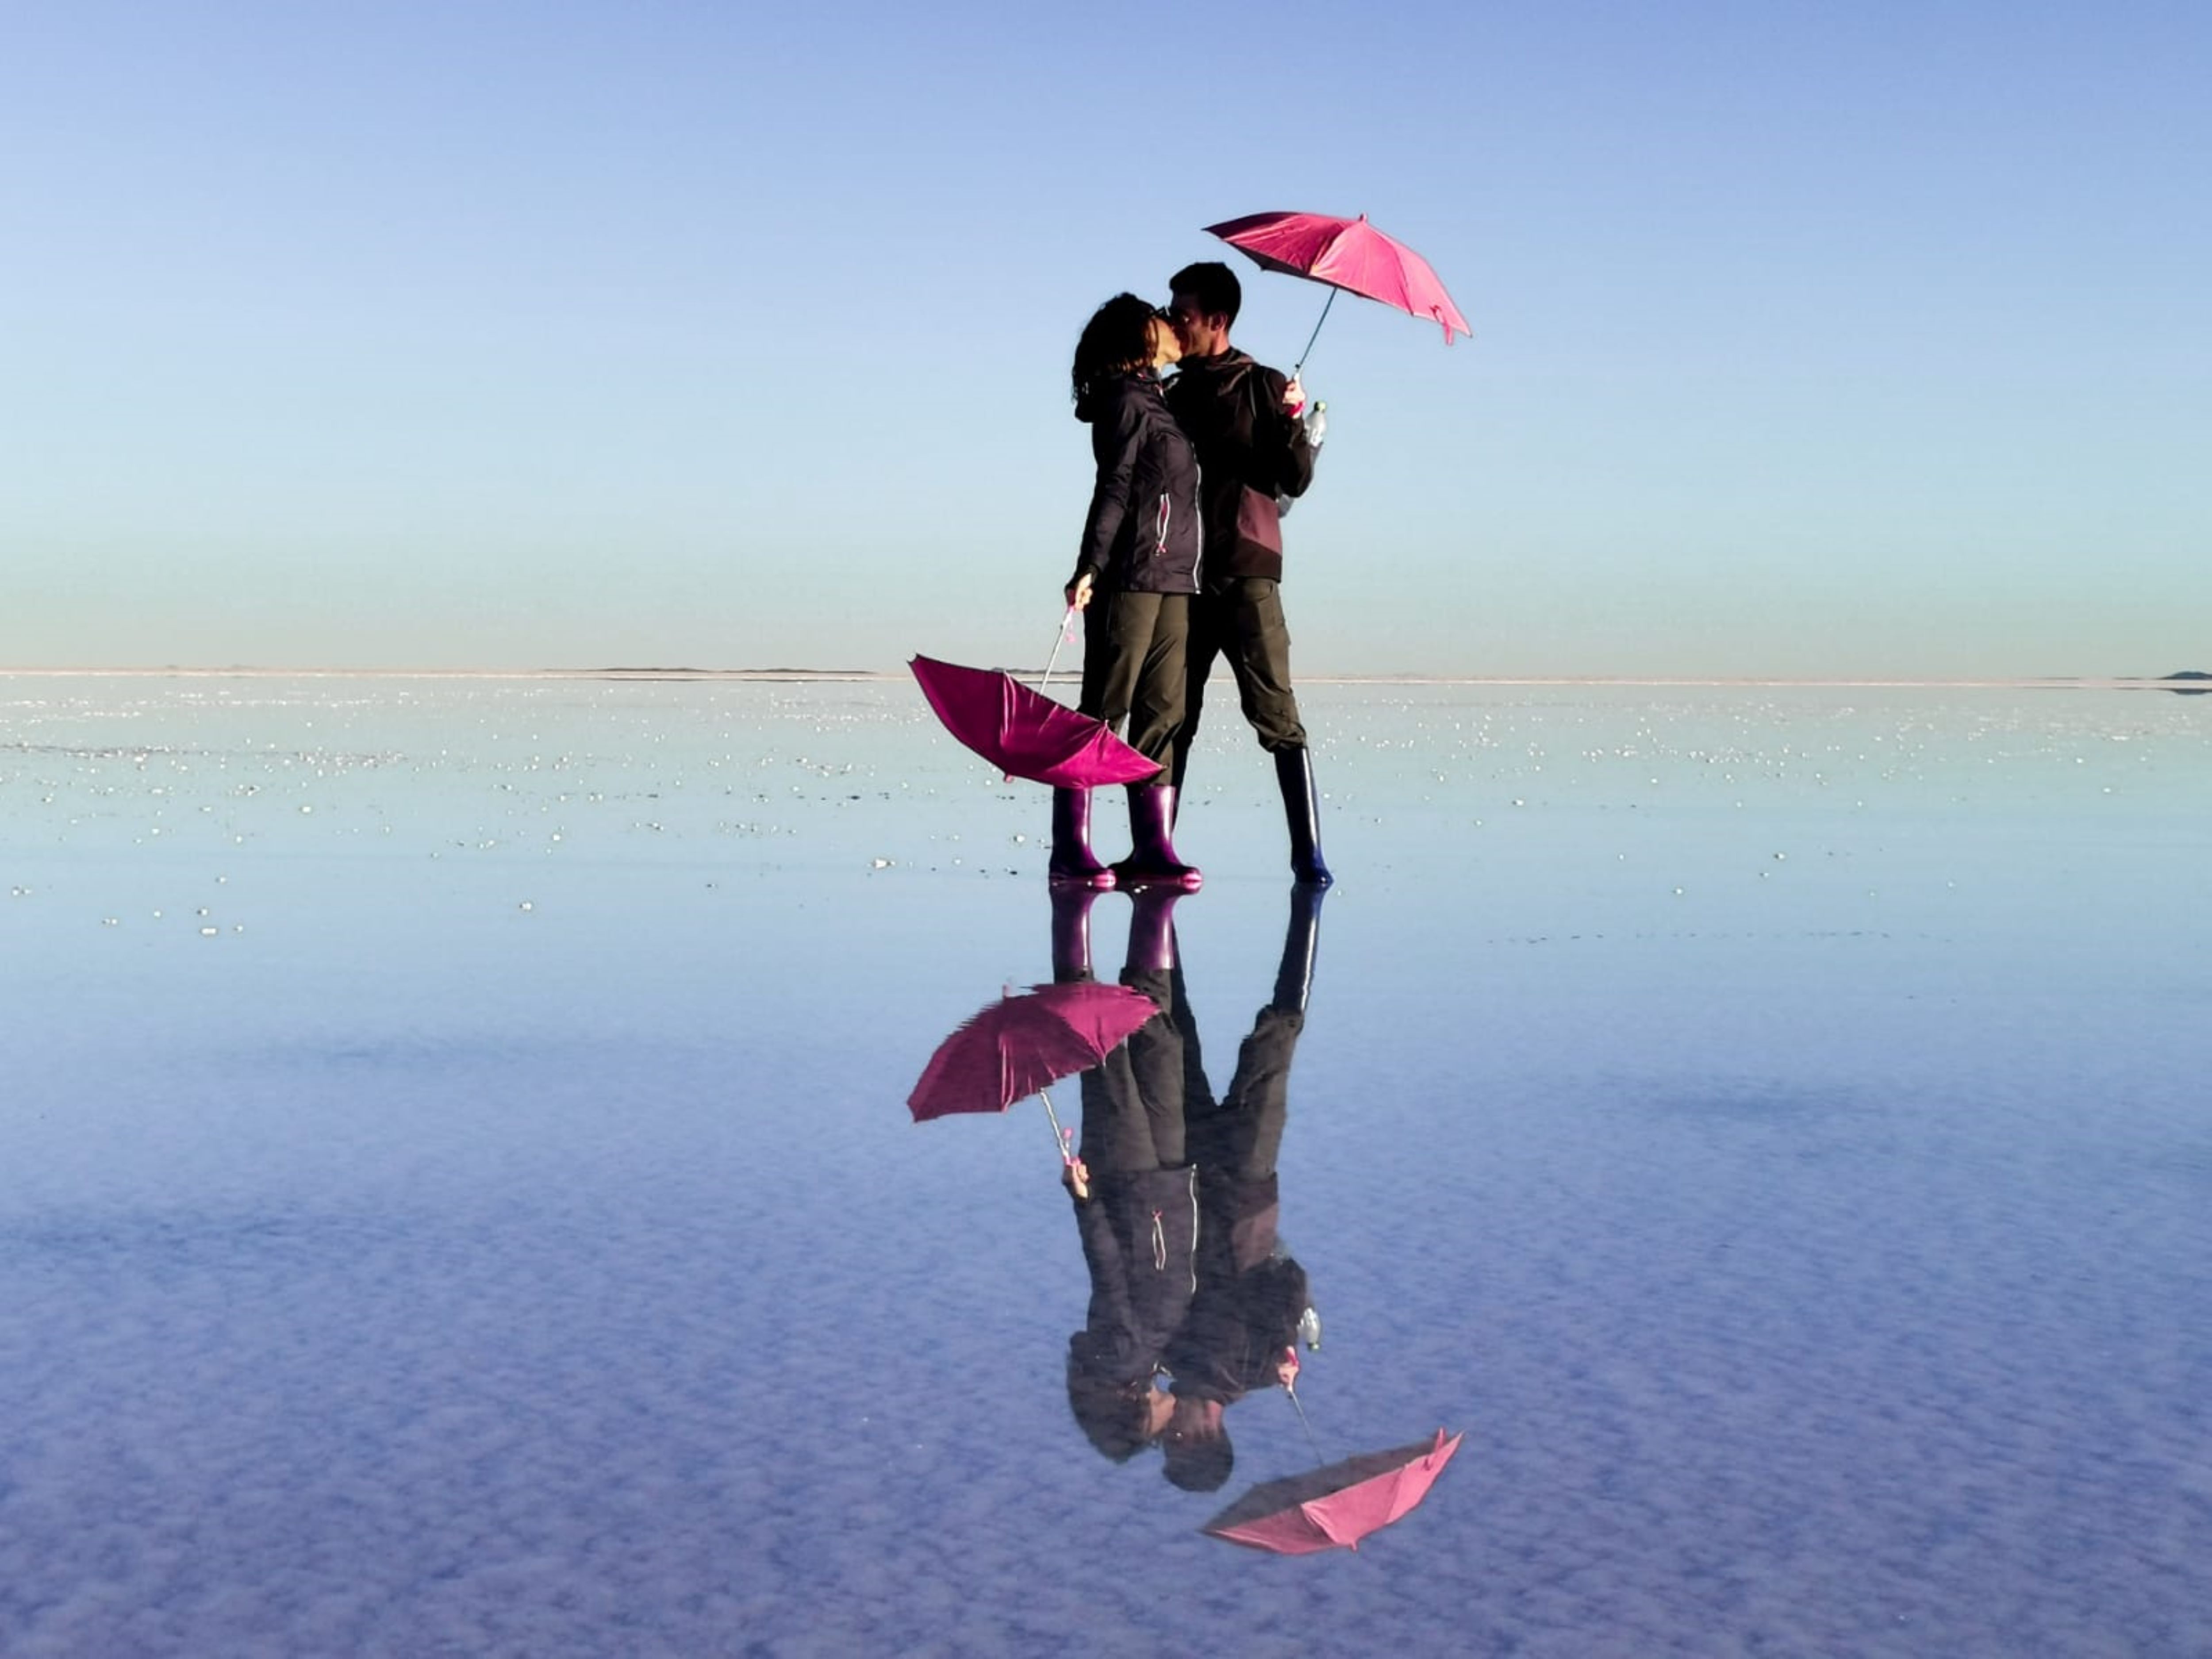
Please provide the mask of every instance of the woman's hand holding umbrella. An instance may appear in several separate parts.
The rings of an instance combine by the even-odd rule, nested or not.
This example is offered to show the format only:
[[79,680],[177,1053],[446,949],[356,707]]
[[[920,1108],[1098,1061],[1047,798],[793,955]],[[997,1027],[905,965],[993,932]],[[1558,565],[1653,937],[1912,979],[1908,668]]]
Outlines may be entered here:
[[1090,1190],[1087,1166],[1063,1139],[1061,1181],[1075,1199],[1088,1200]]

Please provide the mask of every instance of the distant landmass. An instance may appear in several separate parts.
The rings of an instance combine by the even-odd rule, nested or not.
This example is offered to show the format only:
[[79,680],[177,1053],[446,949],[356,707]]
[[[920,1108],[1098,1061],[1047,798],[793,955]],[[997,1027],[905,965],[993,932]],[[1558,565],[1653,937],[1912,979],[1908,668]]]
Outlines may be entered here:
[[746,678],[765,679],[808,679],[847,680],[884,677],[883,671],[853,669],[820,669],[778,666],[737,669],[715,669],[672,665],[669,666],[611,666],[578,671],[561,670],[540,671],[557,674],[579,673],[589,677],[710,678]]
[[[1687,675],[1478,675],[1404,672],[1301,675],[1306,684],[1352,685],[1619,686],[1747,688],[2106,690],[2157,690],[2184,696],[2212,695],[2212,671],[2186,669],[2156,678],[2140,676],[2086,677],[2051,675],[1956,678],[1895,677],[1806,678]],[[173,663],[155,666],[74,666],[0,665],[0,675],[67,678],[147,677],[191,678],[371,678],[677,680],[770,683],[905,682],[905,668],[817,668],[791,666],[709,668],[683,665],[519,668],[197,666]],[[1019,679],[1036,680],[1043,670],[1032,666],[1007,666],[1005,671]],[[1073,671],[1063,668],[1063,676],[1073,684]]]

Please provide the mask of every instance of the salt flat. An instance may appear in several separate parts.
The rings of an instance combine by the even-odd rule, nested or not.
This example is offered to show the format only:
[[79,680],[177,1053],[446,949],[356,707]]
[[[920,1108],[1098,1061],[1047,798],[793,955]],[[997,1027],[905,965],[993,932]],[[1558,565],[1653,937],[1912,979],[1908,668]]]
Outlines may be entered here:
[[[1299,1390],[1329,1455],[1463,1429],[1466,1443],[1425,1505],[1355,1556],[1271,1559],[1197,1532],[1229,1495],[1313,1460],[1279,1393],[1231,1408],[1237,1468],[1221,1495],[1177,1491],[1152,1453],[1108,1462],[1070,1418],[1063,1362],[1089,1284],[1036,1109],[915,1126],[903,1101],[937,1041],[977,1007],[1050,974],[1042,795],[967,757],[901,683],[0,676],[0,1645],[13,1655],[1028,1652],[1080,1639],[1103,1651],[1649,1653],[2197,1654],[2212,1648],[2212,1109],[2203,1103],[2212,981],[2201,938],[2212,790],[2212,702],[2160,693],[1989,688],[1317,686],[1307,694],[1340,887],[1328,897],[1281,1158],[1281,1224],[1326,1322]],[[1218,1088],[1273,985],[1290,908],[1270,769],[1232,721],[1208,730],[1177,842],[1208,879],[1176,913],[1192,1021]],[[1120,967],[1129,901],[1108,894],[1092,915],[1097,969]]]

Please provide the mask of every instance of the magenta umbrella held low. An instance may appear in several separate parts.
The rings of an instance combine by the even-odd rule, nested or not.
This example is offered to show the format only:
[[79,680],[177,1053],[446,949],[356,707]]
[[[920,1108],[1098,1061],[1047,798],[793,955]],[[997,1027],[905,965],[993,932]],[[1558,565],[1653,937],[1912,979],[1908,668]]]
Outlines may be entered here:
[[1133,988],[1087,981],[1039,985],[1023,995],[1008,995],[973,1016],[940,1042],[908,1099],[915,1122],[962,1114],[1005,1112],[1016,1102],[1035,1095],[1042,1100],[1076,1197],[1087,1198],[1087,1176],[1053,1106],[1048,1085],[1093,1067],[1161,1012],[1156,1004]]
[[1292,374],[1294,378],[1307,360],[1338,290],[1347,291],[1440,324],[1449,345],[1455,333],[1471,337],[1472,330],[1425,259],[1413,250],[1373,227],[1363,214],[1353,220],[1306,212],[1264,212],[1205,228],[1243,252],[1263,268],[1324,283],[1333,290]]
[[967,747],[1000,767],[1004,774],[1060,787],[1079,788],[1140,781],[1156,775],[1161,768],[1115,736],[1104,724],[1024,685],[1003,671],[980,669],[916,655],[909,665],[925,696],[949,732]]

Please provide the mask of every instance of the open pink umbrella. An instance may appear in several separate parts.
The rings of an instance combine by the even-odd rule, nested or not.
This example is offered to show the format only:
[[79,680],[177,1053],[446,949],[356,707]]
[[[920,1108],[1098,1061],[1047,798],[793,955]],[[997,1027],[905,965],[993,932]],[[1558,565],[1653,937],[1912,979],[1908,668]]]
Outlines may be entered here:
[[1434,1440],[1358,1456],[1307,1474],[1257,1486],[1206,1523],[1203,1531],[1234,1542],[1277,1553],[1304,1554],[1335,1547],[1357,1548],[1361,1539],[1401,1517],[1421,1502],[1464,1437],[1438,1430]]
[[1161,1011],[1151,999],[1131,988],[1088,980],[1039,986],[1019,996],[1007,996],[970,1018],[940,1042],[908,1099],[908,1109],[917,1122],[958,1114],[1005,1112],[1016,1102],[1034,1094],[1042,1100],[1065,1165],[1077,1174],[1077,1196],[1085,1196],[1079,1164],[1046,1091],[1048,1085],[1094,1066]]
[[1076,788],[1141,781],[1158,774],[1159,764],[1140,755],[1098,721],[1041,694],[1000,671],[974,668],[917,655],[909,665],[926,696],[951,735],[1008,775],[1059,787]]
[[1370,225],[1363,214],[1353,220],[1301,211],[1255,214],[1206,228],[1263,267],[1328,284],[1333,290],[1297,365],[1302,368],[1338,290],[1348,291],[1441,324],[1448,345],[1456,333],[1471,337],[1471,329],[1425,258]]

